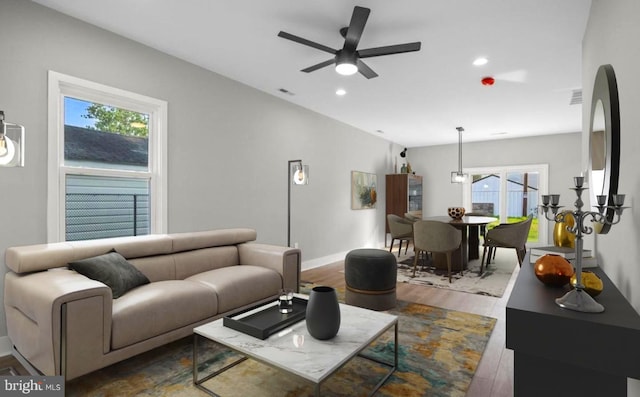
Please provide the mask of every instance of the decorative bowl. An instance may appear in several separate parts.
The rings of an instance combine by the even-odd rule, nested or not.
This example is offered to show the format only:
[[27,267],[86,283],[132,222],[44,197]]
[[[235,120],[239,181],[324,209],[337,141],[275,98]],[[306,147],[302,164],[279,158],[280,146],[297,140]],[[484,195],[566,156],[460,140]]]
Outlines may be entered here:
[[571,263],[562,256],[553,254],[547,254],[537,259],[534,265],[535,276],[545,285],[561,287],[569,283],[571,278],[574,274],[574,269]]
[[463,207],[449,207],[448,210],[448,215],[452,218],[458,220],[460,219],[464,216],[465,212],[465,208]]

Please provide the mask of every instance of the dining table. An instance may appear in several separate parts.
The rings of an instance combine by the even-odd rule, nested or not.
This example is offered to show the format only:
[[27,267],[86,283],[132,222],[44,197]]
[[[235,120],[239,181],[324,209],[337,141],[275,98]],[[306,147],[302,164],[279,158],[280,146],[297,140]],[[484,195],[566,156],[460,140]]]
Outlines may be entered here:
[[[424,217],[423,220],[438,221],[448,223],[462,231],[462,240],[460,248],[452,253],[452,271],[458,271],[467,269],[469,260],[479,259],[479,244],[480,228],[498,219],[494,217],[470,215],[466,215],[459,219],[454,219],[449,216],[436,216]],[[447,269],[446,255],[442,254],[433,254],[433,265],[438,269]]]

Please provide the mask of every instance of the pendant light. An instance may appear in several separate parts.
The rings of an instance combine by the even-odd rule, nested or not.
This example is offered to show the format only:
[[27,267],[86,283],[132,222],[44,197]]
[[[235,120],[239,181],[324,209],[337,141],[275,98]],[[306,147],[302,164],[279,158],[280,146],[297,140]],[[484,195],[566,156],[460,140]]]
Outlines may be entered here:
[[463,173],[462,168],[462,133],[465,129],[462,127],[455,127],[458,132],[459,139],[458,146],[458,170],[451,172],[451,183],[463,183],[468,179],[468,174]]

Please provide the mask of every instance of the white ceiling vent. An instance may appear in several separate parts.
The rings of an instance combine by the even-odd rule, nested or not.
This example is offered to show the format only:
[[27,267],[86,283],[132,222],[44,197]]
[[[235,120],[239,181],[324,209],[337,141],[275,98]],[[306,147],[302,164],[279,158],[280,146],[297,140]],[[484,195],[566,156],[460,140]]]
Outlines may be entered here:
[[577,105],[582,104],[582,89],[575,89],[577,90],[573,90],[572,93],[570,101],[570,105]]

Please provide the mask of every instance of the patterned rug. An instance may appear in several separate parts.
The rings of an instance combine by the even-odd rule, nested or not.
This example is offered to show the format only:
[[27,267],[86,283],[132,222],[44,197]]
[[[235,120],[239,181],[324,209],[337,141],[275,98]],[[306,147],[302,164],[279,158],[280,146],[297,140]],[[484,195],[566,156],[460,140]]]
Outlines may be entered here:
[[[399,367],[378,392],[376,396],[464,396],[496,322],[493,318],[417,304],[399,301],[397,307],[389,312],[399,316]],[[207,395],[192,385],[192,338],[188,337],[68,382],[66,388],[66,396],[202,396]],[[246,361],[207,382],[206,386],[223,396],[263,396],[285,397],[313,396],[313,390],[309,384],[251,359]],[[354,396],[367,395],[388,369],[361,358],[355,358],[322,384],[322,396]],[[203,363],[201,370],[209,373],[238,357],[221,346],[199,339],[199,361]],[[393,334],[390,330],[364,352],[387,361],[393,361]]]
[[468,268],[462,272],[452,272],[452,282],[449,283],[447,270],[441,270],[433,268],[430,262],[426,262],[425,266],[418,265],[415,277],[412,278],[414,257],[412,251],[407,255],[401,255],[398,261],[398,282],[449,289],[463,292],[496,297],[502,296],[514,270],[518,263],[515,250],[509,249],[497,249],[495,258],[485,270],[482,275],[479,275],[480,259],[469,261]]

